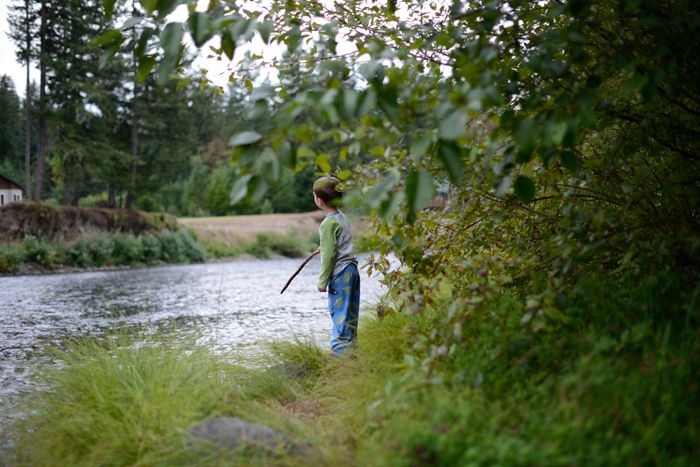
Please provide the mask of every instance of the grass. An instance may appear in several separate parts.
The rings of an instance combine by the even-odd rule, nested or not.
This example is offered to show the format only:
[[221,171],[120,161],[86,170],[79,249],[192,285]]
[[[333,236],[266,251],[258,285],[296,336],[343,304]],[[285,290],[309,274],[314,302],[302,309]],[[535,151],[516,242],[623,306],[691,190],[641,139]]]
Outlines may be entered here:
[[[29,465],[127,465],[428,465],[691,465],[699,454],[700,412],[698,311],[693,298],[681,293],[673,274],[653,274],[643,280],[610,282],[591,276],[560,300],[562,316],[547,316],[545,326],[536,331],[520,324],[525,305],[513,291],[499,293],[462,323],[461,343],[443,352],[435,346],[435,336],[452,326],[442,308],[451,298],[437,294],[435,303],[418,314],[389,313],[381,320],[362,317],[359,344],[352,358],[330,358],[327,349],[305,339],[274,343],[250,365],[242,365],[229,355],[213,355],[207,348],[163,340],[141,342],[140,338],[122,338],[105,342],[82,341],[59,355],[64,365],[48,370],[43,381],[49,389],[28,398],[27,418],[19,428],[18,458]],[[263,458],[243,453],[233,459],[211,450],[193,450],[187,442],[186,429],[201,419],[227,414],[269,426],[317,449],[310,459],[287,457]]]

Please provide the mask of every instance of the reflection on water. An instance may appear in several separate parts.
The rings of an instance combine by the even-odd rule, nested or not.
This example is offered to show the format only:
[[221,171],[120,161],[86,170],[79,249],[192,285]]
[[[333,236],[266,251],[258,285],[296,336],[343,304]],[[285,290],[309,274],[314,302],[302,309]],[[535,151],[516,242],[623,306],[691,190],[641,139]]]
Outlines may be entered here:
[[[327,339],[330,327],[324,294],[317,293],[315,285],[320,266],[318,259],[311,261],[282,296],[279,291],[298,265],[300,260],[286,259],[252,260],[119,271],[0,278],[0,413],[0,426],[13,416],[8,404],[17,394],[32,389],[28,375],[40,363],[49,361],[46,344],[58,344],[67,337],[99,335],[106,330],[138,327],[142,329],[173,329],[184,336],[193,332],[206,337],[219,349],[232,349],[266,340],[284,338],[299,334],[312,336],[323,341]],[[363,273],[362,292],[362,306],[365,311],[378,298],[380,287],[376,278],[369,278]]]

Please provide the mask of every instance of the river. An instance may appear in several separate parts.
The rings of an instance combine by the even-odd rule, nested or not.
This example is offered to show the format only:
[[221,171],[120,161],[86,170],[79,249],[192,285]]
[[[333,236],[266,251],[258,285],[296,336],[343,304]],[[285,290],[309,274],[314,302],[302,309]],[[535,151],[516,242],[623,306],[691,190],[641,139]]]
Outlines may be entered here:
[[[20,414],[14,408],[19,396],[35,389],[30,375],[43,364],[52,364],[47,347],[60,344],[68,338],[79,336],[99,336],[110,330],[138,328],[140,332],[164,329],[182,336],[196,335],[207,339],[216,349],[225,350],[256,349],[262,341],[290,338],[296,335],[309,336],[325,344],[330,328],[325,295],[316,291],[316,280],[321,265],[316,257],[299,275],[283,295],[278,292],[301,261],[297,259],[247,260],[189,265],[178,265],[117,271],[89,272],[0,278],[0,429]],[[381,294],[381,287],[376,276],[370,279],[362,268],[361,314],[368,313]]]

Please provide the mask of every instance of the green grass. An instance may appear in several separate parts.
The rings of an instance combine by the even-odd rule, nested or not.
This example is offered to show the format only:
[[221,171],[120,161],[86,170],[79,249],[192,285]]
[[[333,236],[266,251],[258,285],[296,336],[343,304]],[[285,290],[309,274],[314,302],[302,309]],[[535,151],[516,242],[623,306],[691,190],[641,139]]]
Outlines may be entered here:
[[381,321],[362,315],[359,345],[350,358],[331,358],[327,349],[306,339],[272,343],[265,352],[244,366],[228,355],[214,355],[204,347],[174,344],[166,339],[135,346],[133,337],[104,342],[81,341],[59,356],[65,364],[44,374],[47,390],[29,397],[27,413],[33,414],[20,425],[19,459],[31,465],[91,465],[95,463],[115,465],[226,465],[221,453],[188,449],[185,432],[194,423],[210,416],[231,415],[267,425],[317,449],[311,459],[280,457],[269,460],[244,454],[227,462],[237,465],[395,465],[691,465],[700,453],[700,389],[697,376],[700,369],[697,298],[683,294],[674,275],[658,273],[641,280],[608,281],[592,276],[558,299],[561,314],[547,313],[537,330],[521,323],[525,304],[514,291],[498,293],[463,320],[460,343],[442,351],[433,343],[454,325],[442,308],[450,299],[447,287],[436,293],[434,303],[418,314],[389,313]]

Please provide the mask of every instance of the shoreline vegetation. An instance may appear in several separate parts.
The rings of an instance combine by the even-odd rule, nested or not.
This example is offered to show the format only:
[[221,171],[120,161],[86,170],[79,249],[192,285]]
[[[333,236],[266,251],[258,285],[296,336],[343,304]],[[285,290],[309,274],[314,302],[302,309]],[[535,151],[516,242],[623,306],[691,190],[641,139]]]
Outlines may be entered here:
[[64,243],[27,237],[23,242],[9,245],[0,245],[0,276],[44,274],[98,270],[109,270],[157,266],[169,264],[188,264],[238,258],[247,256],[264,259],[280,256],[295,258],[305,256],[311,249],[313,238],[303,240],[295,231],[283,235],[263,232],[256,234],[253,240],[237,244],[228,244],[220,241],[202,242],[191,231],[183,229],[139,236],[119,233],[113,234],[105,233],[78,239],[74,242]]
[[[249,256],[265,259],[278,255],[288,257],[301,257],[313,250],[318,236],[306,224],[303,232],[296,231],[293,224],[287,229],[274,226],[275,231],[260,231],[260,225],[249,227],[246,235],[230,238],[222,238],[204,230],[200,233],[196,224],[189,226],[198,219],[190,218],[182,225],[172,215],[111,209],[65,207],[33,202],[23,202],[9,205],[0,209],[2,224],[0,228],[0,275],[36,274],[153,266],[168,264],[199,263],[207,261]],[[254,216],[246,216],[248,223],[255,223]],[[215,219],[224,224],[225,219]]]
[[[12,455],[19,465],[230,465],[688,465],[698,454],[697,367],[679,364],[695,361],[695,330],[680,324],[698,313],[688,295],[679,292],[679,279],[671,273],[652,274],[638,282],[611,283],[595,275],[562,298],[563,313],[570,317],[567,340],[555,332],[535,336],[520,324],[526,305],[515,289],[496,291],[462,327],[465,344],[444,350],[427,344],[442,321],[442,310],[452,296],[448,286],[436,291],[436,301],[419,314],[388,312],[379,320],[367,309],[361,317],[360,341],[351,358],[331,358],[324,347],[305,338],[268,344],[266,352],[246,362],[237,354],[216,354],[207,345],[160,336],[125,335],[73,341],[55,355],[63,363],[42,373],[39,381],[44,388],[24,400],[26,417],[10,428],[17,441]],[[194,441],[188,431],[198,422],[229,415],[271,428],[311,448],[302,456],[244,448],[231,452]],[[680,325],[656,326],[660,316],[672,310]],[[632,318],[637,323],[631,328],[624,324]]]

